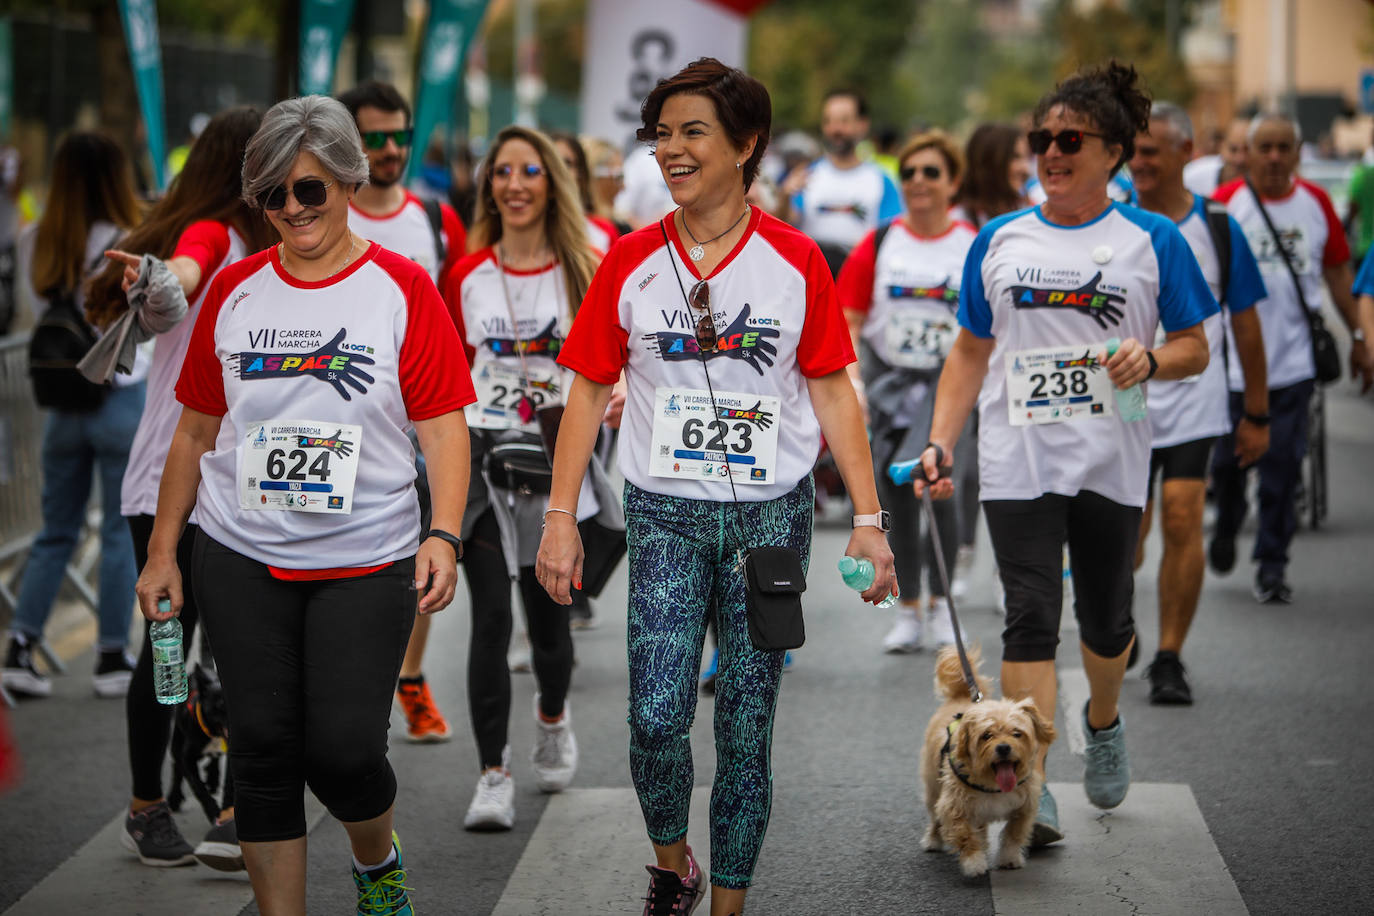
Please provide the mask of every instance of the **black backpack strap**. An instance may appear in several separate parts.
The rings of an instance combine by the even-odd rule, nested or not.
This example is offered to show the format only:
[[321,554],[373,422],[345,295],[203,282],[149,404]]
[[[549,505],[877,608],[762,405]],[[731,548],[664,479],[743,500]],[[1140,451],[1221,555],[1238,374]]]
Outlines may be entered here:
[[442,280],[442,269],[446,259],[446,249],[442,236],[442,216],[440,204],[437,200],[430,198],[422,200],[423,208],[428,218],[432,232],[436,255],[436,271]]
[[1215,200],[1207,199],[1205,203],[1205,214],[1207,226],[1218,258],[1220,275],[1220,288],[1219,304],[1224,306],[1229,292],[1229,286],[1231,262],[1231,236],[1227,209],[1225,205]]
[[892,219],[876,228],[874,243],[875,261],[883,243],[896,219]]

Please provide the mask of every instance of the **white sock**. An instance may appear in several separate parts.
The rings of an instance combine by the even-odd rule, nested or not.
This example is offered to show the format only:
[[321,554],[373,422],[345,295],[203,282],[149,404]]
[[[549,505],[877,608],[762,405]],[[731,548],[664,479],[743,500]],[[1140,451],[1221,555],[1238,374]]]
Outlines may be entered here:
[[354,855],[353,860],[354,867],[361,874],[365,874],[391,864],[395,862],[397,858],[397,852],[394,843],[388,857],[381,862],[374,865],[363,865]]

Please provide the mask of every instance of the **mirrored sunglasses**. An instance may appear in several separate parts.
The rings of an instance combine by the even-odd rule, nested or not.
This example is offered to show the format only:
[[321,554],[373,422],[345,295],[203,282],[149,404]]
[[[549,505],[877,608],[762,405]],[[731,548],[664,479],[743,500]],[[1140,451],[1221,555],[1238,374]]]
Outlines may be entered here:
[[[327,190],[333,183],[314,178],[307,178],[296,182],[289,191],[301,207],[320,207],[327,201]],[[284,184],[277,186],[259,198],[260,204],[264,210],[281,210],[286,204],[288,189]]]
[[363,145],[368,149],[376,150],[381,149],[385,146],[388,139],[392,140],[397,147],[406,148],[412,144],[413,128],[407,128],[393,131],[367,131],[361,133]]
[[1093,136],[1105,139],[1103,134],[1073,129],[1062,130],[1056,134],[1052,134],[1048,129],[1037,129],[1028,132],[1027,137],[1028,144],[1032,152],[1037,155],[1041,155],[1048,151],[1051,142],[1055,143],[1061,152],[1067,155],[1075,154],[1081,150],[1085,136]]
[[517,167],[506,164],[496,166],[493,170],[493,176],[508,181],[513,175],[518,174],[522,177],[531,180],[546,175],[546,170],[540,165],[532,163]]

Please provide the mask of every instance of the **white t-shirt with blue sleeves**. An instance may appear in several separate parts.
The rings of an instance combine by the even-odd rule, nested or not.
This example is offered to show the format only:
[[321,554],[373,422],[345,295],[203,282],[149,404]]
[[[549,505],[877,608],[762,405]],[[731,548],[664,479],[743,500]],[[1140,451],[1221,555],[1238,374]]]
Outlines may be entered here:
[[901,195],[889,175],[879,166],[871,162],[863,162],[850,169],[838,169],[823,157],[811,166],[805,190],[793,198],[794,209],[800,214],[799,229],[818,242],[834,243],[850,250],[869,232],[903,214]]
[[1045,219],[1037,206],[989,221],[975,240],[966,261],[959,306],[959,324],[978,337],[996,339],[979,397],[979,453],[981,498],[1027,500],[1047,494],[1075,495],[1086,489],[1124,505],[1144,507],[1151,439],[1149,422],[1125,423],[1118,413],[1057,422],[1013,426],[1010,422],[1007,387],[1007,354],[1029,349],[1080,346],[1095,356],[1112,336],[1152,343],[1159,323],[1168,331],[1191,328],[1219,310],[1183,235],[1169,219],[1114,202],[1100,216],[1081,226],[1059,226]]
[[[1182,380],[1152,382],[1147,386],[1149,416],[1153,429],[1152,448],[1164,448],[1228,433],[1231,428],[1228,405],[1227,359],[1223,352],[1229,332],[1223,313],[1219,312],[1203,321],[1211,356],[1204,372]],[[1257,262],[1238,223],[1228,215],[1230,242],[1230,263],[1225,305],[1232,312],[1242,312],[1251,308],[1267,295]],[[1220,300],[1221,271],[1217,251],[1208,226],[1205,199],[1195,195],[1193,210],[1177,225],[1192,251],[1214,297]],[[1156,347],[1163,344],[1161,333],[1155,340]]]

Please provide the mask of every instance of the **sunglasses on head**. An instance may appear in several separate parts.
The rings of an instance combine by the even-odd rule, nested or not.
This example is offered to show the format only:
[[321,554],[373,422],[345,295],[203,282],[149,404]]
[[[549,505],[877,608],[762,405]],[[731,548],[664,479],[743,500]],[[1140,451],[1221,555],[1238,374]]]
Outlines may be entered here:
[[701,280],[694,285],[689,293],[688,300],[692,309],[702,313],[695,324],[695,335],[699,348],[703,351],[715,351],[718,341],[718,337],[711,312],[709,287],[706,280]]
[[405,148],[411,145],[413,134],[412,127],[398,130],[386,131],[367,131],[361,133],[363,145],[368,149],[376,150],[381,149],[385,146],[388,139],[392,139],[397,147]]
[[[292,187],[290,193],[302,207],[320,207],[327,201],[327,190],[334,183],[315,178],[308,178],[297,181]],[[259,198],[263,210],[281,210],[286,204],[288,189],[284,184],[277,186]]]
[[943,175],[943,171],[940,167],[933,165],[926,165],[919,168],[912,166],[907,166],[900,168],[899,173],[900,180],[903,182],[909,181],[919,173],[926,179],[932,181],[940,179]]
[[1027,141],[1031,151],[1038,156],[1047,152],[1052,142],[1056,144],[1061,152],[1067,155],[1072,155],[1080,151],[1085,137],[1092,136],[1105,139],[1103,134],[1074,129],[1061,130],[1058,134],[1053,134],[1048,130],[1043,128],[1029,131],[1027,135]]
[[535,179],[546,175],[546,170],[540,165],[532,163],[517,167],[504,163],[493,168],[493,176],[508,181],[513,175],[518,174],[527,179]]

